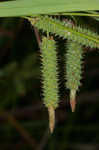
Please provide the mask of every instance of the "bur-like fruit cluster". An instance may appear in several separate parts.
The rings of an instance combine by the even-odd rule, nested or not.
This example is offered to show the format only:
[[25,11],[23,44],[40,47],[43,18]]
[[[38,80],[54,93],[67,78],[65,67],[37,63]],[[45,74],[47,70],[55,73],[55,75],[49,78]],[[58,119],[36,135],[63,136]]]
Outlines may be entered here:
[[43,86],[44,102],[44,103],[46,106],[47,107],[53,106],[55,109],[58,105],[58,80],[57,75],[58,77],[57,70],[57,61],[56,46],[55,41],[51,38],[43,37],[41,45],[41,49],[42,65],[42,72]]
[[67,82],[66,83],[66,87],[71,90],[75,90],[77,91],[80,85],[81,76],[82,70],[82,55],[83,51],[81,45],[79,45],[79,44],[75,42],[69,41],[67,45],[66,61],[66,78]]
[[76,105],[76,93],[79,88],[80,84],[82,69],[82,57],[83,51],[81,45],[78,44],[78,43],[71,41],[69,41],[67,45],[66,61],[66,86],[70,91],[70,103],[72,111],[73,112],[75,111]]

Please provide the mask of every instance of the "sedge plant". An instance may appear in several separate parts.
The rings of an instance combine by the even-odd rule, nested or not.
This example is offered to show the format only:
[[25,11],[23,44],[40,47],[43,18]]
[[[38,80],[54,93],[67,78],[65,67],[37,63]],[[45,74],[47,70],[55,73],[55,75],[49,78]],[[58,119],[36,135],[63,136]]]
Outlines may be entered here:
[[[42,80],[43,96],[43,101],[45,105],[48,109],[49,117],[49,125],[51,133],[53,132],[55,124],[55,110],[59,105],[59,86],[58,82],[59,78],[58,73],[59,75],[58,68],[57,47],[57,43],[55,40],[56,35],[60,38],[66,39],[65,48],[65,62],[64,66],[65,74],[65,81],[64,85],[66,85],[66,88],[70,90],[70,103],[72,111],[73,112],[75,111],[76,101],[76,94],[81,84],[82,72],[82,67],[83,49],[84,47],[91,48],[99,49],[99,37],[98,32],[93,31],[95,30],[90,29],[90,26],[86,27],[82,25],[77,25],[79,24],[77,18],[77,16],[88,16],[93,18],[94,20],[99,21],[99,11],[98,13],[99,7],[99,1],[95,0],[70,0],[72,1],[66,0],[62,0],[57,2],[57,0],[28,0],[30,1],[24,0],[13,0],[15,1],[1,2],[0,3],[0,17],[22,17],[29,20],[32,26],[38,30],[41,34],[40,33],[41,42],[39,43],[40,47],[42,67],[41,66],[42,77],[41,82]],[[70,21],[72,18],[72,22]]]

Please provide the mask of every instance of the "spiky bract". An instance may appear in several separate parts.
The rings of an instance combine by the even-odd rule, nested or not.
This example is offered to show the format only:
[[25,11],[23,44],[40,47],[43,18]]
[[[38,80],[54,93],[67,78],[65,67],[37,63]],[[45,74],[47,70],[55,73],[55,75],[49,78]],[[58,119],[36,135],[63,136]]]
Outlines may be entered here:
[[99,48],[99,36],[95,33],[91,31],[90,30],[75,26],[72,26],[70,23],[66,22],[63,21],[63,22],[57,19],[54,19],[50,17],[46,16],[42,16],[38,18],[29,18],[30,22],[31,20],[32,25],[35,25],[38,29],[42,29],[44,31],[54,33],[57,37],[57,35],[64,38],[71,40],[78,43],[79,44],[84,45],[88,47],[88,46],[92,48]]
[[42,65],[42,73],[43,83],[44,99],[44,103],[46,106],[47,107],[53,106],[55,109],[58,105],[58,86],[57,71],[57,63],[56,48],[55,42],[52,38],[48,39],[50,38],[43,37],[41,45],[41,49]]

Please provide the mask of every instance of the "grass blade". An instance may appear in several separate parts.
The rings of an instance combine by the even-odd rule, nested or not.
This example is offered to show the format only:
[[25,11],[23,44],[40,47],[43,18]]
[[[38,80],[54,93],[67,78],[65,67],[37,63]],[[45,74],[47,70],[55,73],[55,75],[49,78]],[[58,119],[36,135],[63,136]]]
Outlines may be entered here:
[[76,11],[93,10],[99,10],[99,0],[82,0],[84,1],[80,0],[63,0],[59,1],[55,0],[28,0],[30,1],[26,0],[15,0],[17,1],[0,2],[0,17],[6,17],[23,16],[39,14],[45,14],[61,12],[69,12]]

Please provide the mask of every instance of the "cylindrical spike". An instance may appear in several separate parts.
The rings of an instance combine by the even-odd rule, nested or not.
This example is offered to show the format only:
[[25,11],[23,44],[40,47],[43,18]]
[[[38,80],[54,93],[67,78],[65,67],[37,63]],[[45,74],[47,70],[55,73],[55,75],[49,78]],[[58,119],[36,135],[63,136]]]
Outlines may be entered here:
[[43,87],[43,92],[44,98],[43,100],[45,105],[48,109],[49,117],[49,125],[51,133],[53,132],[55,124],[55,110],[58,106],[58,81],[57,74],[58,76],[57,69],[57,57],[56,48],[56,44],[53,38],[51,37],[43,37],[41,45],[41,49],[42,65],[42,71]]
[[66,77],[67,83],[66,81],[66,86],[70,91],[70,103],[72,111],[73,112],[75,111],[76,103],[76,93],[79,88],[80,84],[82,69],[82,57],[83,51],[81,45],[80,45],[77,43],[73,41],[68,41],[67,47],[66,60]]

